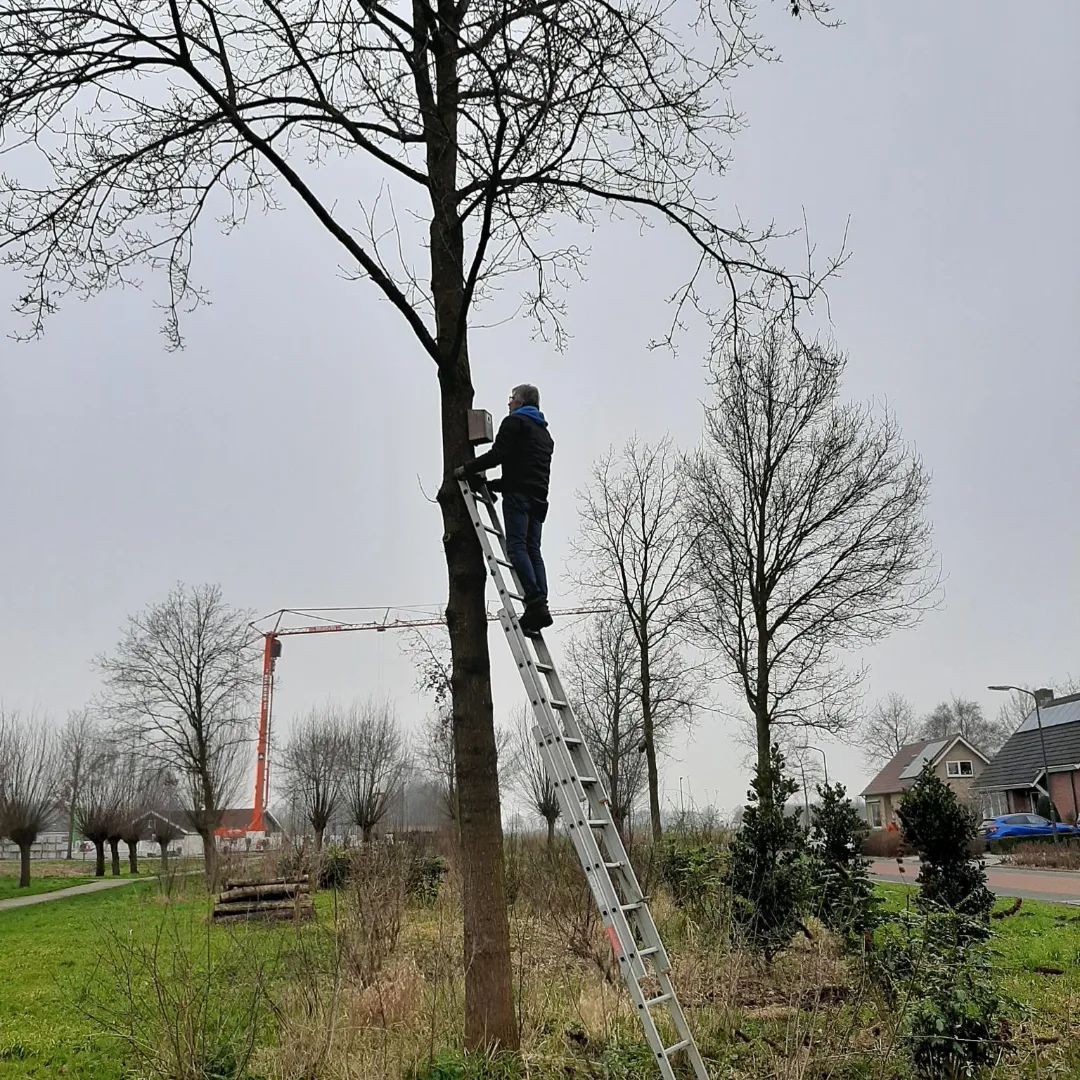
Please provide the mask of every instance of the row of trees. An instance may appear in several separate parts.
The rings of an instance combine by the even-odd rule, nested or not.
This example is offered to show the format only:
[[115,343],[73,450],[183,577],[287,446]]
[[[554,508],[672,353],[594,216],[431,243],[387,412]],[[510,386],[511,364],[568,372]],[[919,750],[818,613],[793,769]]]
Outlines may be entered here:
[[[938,583],[924,512],[929,476],[888,409],[842,402],[838,393],[846,359],[832,344],[808,343],[781,317],[764,317],[733,332],[712,366],[713,399],[706,408],[704,439],[694,452],[678,455],[668,439],[652,447],[635,441],[601,459],[579,500],[582,521],[573,576],[583,596],[616,612],[570,652],[583,718],[607,725],[600,754],[620,745],[621,728],[610,720],[629,701],[644,755],[653,835],[660,837],[657,749],[676,723],[689,723],[705,699],[704,673],[735,688],[753,720],[761,805],[772,802],[770,754],[775,741],[797,745],[810,729],[836,734],[856,724],[864,670],[845,667],[842,655],[915,623],[937,597]],[[624,779],[608,768],[612,789]]]
[[[11,841],[20,851],[20,887],[30,885],[31,849],[42,833],[63,823],[70,858],[73,838],[78,835],[95,845],[95,874],[105,874],[105,848],[109,847],[113,875],[120,875],[120,842],[127,844],[131,873],[137,873],[137,843],[151,838],[160,844],[166,866],[168,845],[181,834],[174,815],[178,809],[175,778],[139,746],[126,743],[122,732],[103,730],[85,710],[72,714],[61,728],[54,728],[40,717],[0,712],[0,837]],[[151,810],[159,813],[152,820],[147,816]]]

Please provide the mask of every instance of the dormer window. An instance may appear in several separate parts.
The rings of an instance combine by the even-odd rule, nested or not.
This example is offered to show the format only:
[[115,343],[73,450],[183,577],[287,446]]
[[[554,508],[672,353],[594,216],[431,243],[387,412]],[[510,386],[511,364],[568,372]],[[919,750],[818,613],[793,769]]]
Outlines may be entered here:
[[973,763],[969,760],[951,760],[946,762],[946,771],[949,778],[973,777]]

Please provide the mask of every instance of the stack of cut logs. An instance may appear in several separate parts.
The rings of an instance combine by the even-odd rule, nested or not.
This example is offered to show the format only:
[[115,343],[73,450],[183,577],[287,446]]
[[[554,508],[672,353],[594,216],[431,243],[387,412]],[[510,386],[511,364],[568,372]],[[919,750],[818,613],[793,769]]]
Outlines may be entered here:
[[243,919],[277,919],[306,918],[312,916],[313,910],[308,879],[297,879],[278,878],[273,880],[227,882],[223,890],[216,899],[212,917],[219,922]]

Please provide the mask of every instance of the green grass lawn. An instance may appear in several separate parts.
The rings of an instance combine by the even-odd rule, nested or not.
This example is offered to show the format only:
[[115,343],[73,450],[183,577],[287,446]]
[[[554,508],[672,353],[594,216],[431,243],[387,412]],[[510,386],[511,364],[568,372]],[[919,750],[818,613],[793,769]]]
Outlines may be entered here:
[[[128,943],[158,944],[171,992],[186,976],[168,957],[178,943],[191,955],[212,955],[237,964],[233,983],[239,987],[252,978],[251,956],[277,956],[291,931],[232,929],[207,925],[208,902],[197,877],[180,884],[187,892],[167,901],[154,881],[0,913],[0,1080],[43,1080],[59,1076],[72,1080],[120,1080],[137,1075],[122,1043],[109,1032],[109,1024],[125,1015],[124,996],[118,989],[123,966],[116,961]],[[1025,900],[1015,914],[993,922],[992,950],[1000,988],[1007,1001],[1013,1041],[1030,1049],[1030,1064],[1000,1073],[1000,1077],[1035,1077],[1046,1080],[1080,1075],[1080,915],[1074,908]],[[881,885],[888,909],[898,910],[910,902],[914,891],[908,886]],[[153,1009],[154,988],[140,976],[132,988],[141,1009]],[[322,893],[316,900],[327,915],[332,898]],[[995,909],[1008,909],[1012,901],[1000,900]]]
[[95,880],[92,875],[81,875],[32,877],[29,887],[19,889],[17,876],[0,875],[0,901],[16,897],[42,894],[83,884]]

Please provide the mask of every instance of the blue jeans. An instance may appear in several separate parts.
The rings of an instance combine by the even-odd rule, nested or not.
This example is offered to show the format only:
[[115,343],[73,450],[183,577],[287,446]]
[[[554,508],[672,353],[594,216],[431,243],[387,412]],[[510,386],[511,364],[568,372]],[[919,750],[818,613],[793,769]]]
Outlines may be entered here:
[[541,553],[542,526],[548,507],[546,502],[518,492],[505,492],[504,497],[504,508],[503,515],[508,557],[514,568],[523,589],[525,602],[530,603],[539,600],[546,600],[548,591],[547,586],[546,571]]

